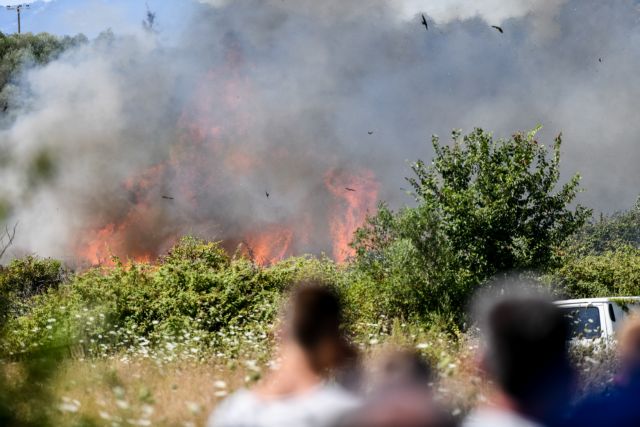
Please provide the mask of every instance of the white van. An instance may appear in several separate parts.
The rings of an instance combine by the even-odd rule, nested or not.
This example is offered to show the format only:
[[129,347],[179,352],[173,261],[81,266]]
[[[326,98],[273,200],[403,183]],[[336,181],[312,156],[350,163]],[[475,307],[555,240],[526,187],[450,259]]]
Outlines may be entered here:
[[617,331],[623,323],[626,316],[633,311],[640,313],[640,297],[609,297],[605,298],[596,298],[564,300],[554,302],[565,314],[570,320],[572,327],[572,337],[575,339],[587,339],[602,338],[609,339],[614,338]]

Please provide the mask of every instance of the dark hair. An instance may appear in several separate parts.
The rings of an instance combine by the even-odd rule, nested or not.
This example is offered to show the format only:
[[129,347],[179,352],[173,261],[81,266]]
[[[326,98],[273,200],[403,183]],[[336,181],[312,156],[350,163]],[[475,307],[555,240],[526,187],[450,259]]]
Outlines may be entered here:
[[413,386],[427,386],[432,379],[432,368],[418,352],[411,350],[401,350],[390,353],[383,361],[381,373],[381,382],[386,386],[398,386],[402,387]]
[[494,305],[488,314],[488,350],[486,356],[486,365],[493,378],[506,394],[521,404],[525,405],[544,396],[548,397],[569,387],[571,373],[567,349],[569,330],[567,322],[558,308],[548,301],[531,297],[516,299],[506,299]]
[[290,325],[292,336],[299,345],[308,352],[314,352],[320,343],[326,340],[338,341],[341,337],[342,310],[340,301],[336,293],[325,283],[318,281],[307,281],[298,283],[292,297],[292,315],[290,321]]

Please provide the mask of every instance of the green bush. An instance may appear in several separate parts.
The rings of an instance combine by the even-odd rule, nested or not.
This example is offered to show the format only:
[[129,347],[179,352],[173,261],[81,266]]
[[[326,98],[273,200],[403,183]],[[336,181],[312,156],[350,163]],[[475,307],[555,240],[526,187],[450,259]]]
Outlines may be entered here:
[[[3,340],[4,352],[15,353],[29,351],[52,342],[80,343],[91,352],[101,352],[127,348],[143,342],[160,344],[175,340],[187,334],[198,339],[201,344],[213,348],[229,347],[229,336],[241,332],[266,334],[274,321],[289,288],[295,280],[309,276],[330,277],[337,274],[332,262],[307,258],[293,258],[264,269],[243,258],[231,259],[218,244],[186,237],[155,265],[118,263],[114,268],[94,269],[74,276],[67,282],[32,298],[33,303],[28,313],[11,319],[9,330]],[[241,342],[233,338],[234,345],[241,346]]]
[[4,321],[9,316],[15,316],[25,313],[28,309],[32,297],[53,288],[57,288],[67,278],[67,272],[59,261],[51,259],[39,259],[31,256],[25,258],[13,260],[7,267],[0,266],[0,295],[2,299],[0,310],[0,322]]
[[551,278],[559,287],[563,295],[569,298],[603,297],[618,296],[640,296],[640,248],[628,245],[620,244],[601,253],[594,253],[586,255],[574,254],[566,257],[561,267],[554,271]]
[[405,318],[449,317],[461,324],[469,297],[480,286],[497,273],[513,270],[547,269],[557,260],[554,255],[570,236],[585,223],[591,212],[579,205],[573,210],[569,208],[577,193],[579,179],[576,175],[558,189],[561,138],[557,137],[551,151],[535,140],[536,130],[526,134],[517,133],[508,139],[495,140],[489,133],[477,129],[465,137],[454,131],[452,146],[442,145],[436,136],[433,140],[435,156],[430,166],[419,160],[411,167],[415,175],[407,180],[412,185],[417,206],[393,212],[383,204],[375,215],[355,235],[353,246],[356,250],[355,268],[365,277],[350,289],[357,294],[353,299],[375,302],[375,308]]
[[630,210],[619,212],[609,216],[602,215],[598,221],[587,224],[577,233],[572,240],[572,250],[584,254],[600,253],[611,250],[615,250],[619,245],[629,245],[640,249],[640,198],[635,206]]

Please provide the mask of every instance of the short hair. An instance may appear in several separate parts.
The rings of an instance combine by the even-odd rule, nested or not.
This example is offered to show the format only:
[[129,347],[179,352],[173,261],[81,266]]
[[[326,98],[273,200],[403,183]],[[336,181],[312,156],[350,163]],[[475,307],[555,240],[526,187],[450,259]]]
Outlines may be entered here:
[[568,355],[569,327],[566,319],[555,305],[542,299],[530,297],[503,299],[489,310],[487,321],[488,346],[485,363],[489,372],[503,391],[520,403],[525,403],[532,399],[538,398],[556,384],[567,386],[571,372]]
[[339,297],[329,285],[321,281],[304,281],[297,284],[292,297],[292,306],[291,329],[292,337],[307,351],[314,351],[323,340],[339,340],[341,336],[342,309]]
[[427,386],[429,382],[433,379],[432,367],[420,354],[413,350],[404,349],[391,352],[384,357],[380,372],[381,382],[387,386],[400,386],[404,387],[411,386]]

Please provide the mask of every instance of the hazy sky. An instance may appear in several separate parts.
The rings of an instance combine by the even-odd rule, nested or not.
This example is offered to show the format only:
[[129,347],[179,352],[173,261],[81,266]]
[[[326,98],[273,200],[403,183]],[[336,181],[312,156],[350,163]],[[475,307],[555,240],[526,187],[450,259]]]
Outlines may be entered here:
[[[22,32],[48,32],[61,35],[83,33],[91,38],[109,28],[119,33],[140,31],[140,22],[144,19],[147,5],[157,13],[159,27],[166,32],[174,32],[183,27],[190,18],[190,12],[194,2],[190,0],[56,0],[29,2],[16,0],[0,1],[1,5],[30,3],[30,9],[24,11],[22,15]],[[9,33],[17,31],[16,11],[0,10],[0,32]]]

